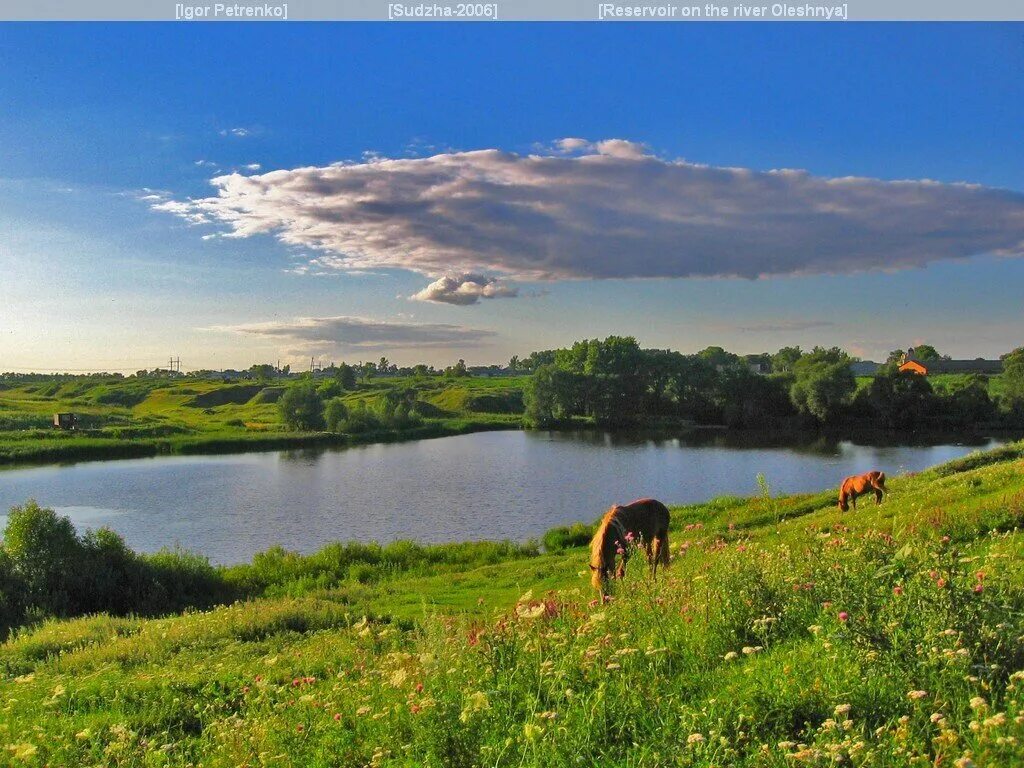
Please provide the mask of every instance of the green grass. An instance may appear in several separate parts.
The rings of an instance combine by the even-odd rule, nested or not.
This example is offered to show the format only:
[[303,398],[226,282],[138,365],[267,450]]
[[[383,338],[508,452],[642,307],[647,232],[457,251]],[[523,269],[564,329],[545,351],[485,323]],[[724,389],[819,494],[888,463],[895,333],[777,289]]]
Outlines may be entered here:
[[[389,390],[413,390],[427,418],[423,424],[408,429],[356,435],[289,432],[279,417],[276,402],[283,390],[281,384],[237,383],[191,379],[58,380],[0,389],[0,465],[26,463],[150,456],[165,454],[260,450],[323,445],[341,446],[359,443],[451,435],[485,429],[518,428],[522,406],[523,378],[489,379],[376,379],[343,396],[351,404],[363,399],[372,408],[379,407]],[[52,414],[61,411],[78,413],[80,428],[70,433],[51,429]]]
[[[391,556],[394,568],[318,583],[312,561],[279,555],[279,595],[162,619],[96,617],[43,623],[0,645],[0,765],[216,766],[794,766],[1011,766],[1024,762],[1024,537],[1024,446],[1019,444],[910,476],[892,478],[885,504],[862,503],[856,513],[839,513],[832,492],[786,497],[725,498],[672,510],[672,567],[655,583],[635,559],[608,604],[594,604],[584,548],[570,546],[552,554],[493,549],[485,566],[470,549],[435,562],[415,548]],[[349,555],[320,553],[321,572]]]

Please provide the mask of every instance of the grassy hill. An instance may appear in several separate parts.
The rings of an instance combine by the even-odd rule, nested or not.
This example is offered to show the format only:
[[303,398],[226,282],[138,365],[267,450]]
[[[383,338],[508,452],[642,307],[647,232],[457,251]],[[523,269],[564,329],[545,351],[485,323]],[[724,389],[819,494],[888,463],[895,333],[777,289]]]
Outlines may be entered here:
[[[229,382],[194,379],[59,379],[0,388],[0,464],[155,455],[160,453],[234,451],[284,448],[306,445],[342,445],[361,442],[446,435],[481,429],[518,426],[522,409],[522,378],[484,379],[435,379],[392,378],[373,380],[342,396],[351,406],[361,400],[374,409],[388,393],[397,391],[411,395],[426,419],[415,428],[382,434],[338,435],[290,432],[280,420],[276,403],[288,382]],[[78,415],[79,429],[63,432],[51,428],[53,413],[68,410]]]
[[[101,616],[44,623],[0,645],[0,765],[215,766],[794,766],[1006,766],[1024,764],[1024,539],[1024,445],[1017,444],[890,481],[891,494],[880,508],[864,502],[856,513],[839,513],[832,492],[790,497],[725,498],[672,510],[672,568],[654,583],[635,559],[612,601],[598,606],[589,587],[585,548],[571,547],[540,555],[530,547],[489,548],[485,557],[436,557],[397,548],[368,571],[352,567],[341,578],[321,579],[342,550],[305,559],[279,551],[232,572],[234,580],[275,572],[266,597],[208,611],[150,620]],[[564,529],[547,537],[551,543],[574,541]]]

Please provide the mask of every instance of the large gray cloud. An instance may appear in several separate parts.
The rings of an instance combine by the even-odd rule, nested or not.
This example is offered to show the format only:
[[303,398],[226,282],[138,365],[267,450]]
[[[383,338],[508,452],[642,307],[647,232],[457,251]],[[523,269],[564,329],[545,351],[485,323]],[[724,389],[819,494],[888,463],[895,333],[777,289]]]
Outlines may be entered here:
[[[220,224],[234,238],[270,233],[285,243],[318,250],[317,265],[342,270],[402,268],[436,279],[469,274],[532,281],[590,278],[668,278],[839,273],[924,266],[936,260],[963,258],[981,254],[1020,255],[1024,250],[1024,194],[968,184],[922,180],[888,181],[858,177],[826,178],[795,170],[760,171],[702,165],[652,156],[640,144],[616,139],[594,143],[570,138],[539,154],[521,155],[497,150],[446,153],[427,158],[383,160],[273,171],[257,175],[228,174],[213,178],[215,197],[157,202],[153,206],[196,223]],[[452,291],[434,283],[419,298],[451,297]]]
[[218,326],[210,330],[227,331],[276,339],[289,343],[306,352],[315,351],[377,351],[395,349],[428,348],[441,348],[456,345],[462,347],[477,345],[496,335],[494,331],[469,328],[457,325],[383,321],[347,316],[297,318],[292,320]]

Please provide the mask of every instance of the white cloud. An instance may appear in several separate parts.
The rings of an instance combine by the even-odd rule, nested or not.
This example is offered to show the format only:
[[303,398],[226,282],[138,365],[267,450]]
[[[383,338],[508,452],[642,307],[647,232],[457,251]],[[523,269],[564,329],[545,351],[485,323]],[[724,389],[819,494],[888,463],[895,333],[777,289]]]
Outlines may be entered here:
[[224,331],[275,339],[294,345],[305,352],[336,352],[375,351],[396,349],[441,348],[455,345],[462,347],[478,345],[496,335],[494,331],[469,328],[461,325],[382,321],[350,316],[299,318],[286,321],[276,321],[215,327],[208,330]]
[[242,166],[244,170],[251,171],[258,171],[262,168],[260,163],[250,163]]
[[230,136],[242,138],[252,135],[252,129],[244,127],[232,127],[219,130],[220,135],[225,137]]
[[524,281],[621,278],[749,277],[913,268],[939,260],[991,254],[1020,256],[1024,250],[1024,194],[969,184],[914,180],[892,181],[858,177],[827,178],[796,170],[761,171],[701,165],[653,156],[640,144],[619,139],[596,142],[565,138],[546,153],[522,155],[497,150],[450,152],[414,159],[383,159],[272,171],[257,175],[228,174],[211,179],[217,195],[188,201],[169,200],[152,206],[195,222],[221,225],[232,238],[272,233],[285,244],[317,250],[318,267],[345,271],[403,268],[436,280],[416,296],[438,301],[477,291],[444,282],[448,275],[474,275],[483,280],[480,297],[495,277]]
[[411,299],[464,306],[478,303],[480,299],[512,298],[518,295],[518,290],[514,287],[506,285],[495,278],[472,274],[443,276],[409,298]]

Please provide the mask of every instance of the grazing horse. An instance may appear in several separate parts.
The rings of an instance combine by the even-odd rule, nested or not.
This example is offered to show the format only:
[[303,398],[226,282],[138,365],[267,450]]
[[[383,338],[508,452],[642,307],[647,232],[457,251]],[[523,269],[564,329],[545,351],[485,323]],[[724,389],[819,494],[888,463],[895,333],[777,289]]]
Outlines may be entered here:
[[[668,537],[669,511],[661,502],[651,499],[641,499],[624,506],[614,505],[603,517],[591,541],[590,565],[593,585],[603,597],[608,580],[612,578],[624,578],[625,564],[629,556],[629,546],[631,542],[643,547],[654,575],[659,563],[667,567],[669,563],[669,544]],[[615,565],[617,554],[622,556],[617,569]]]
[[885,473],[876,470],[860,475],[845,478],[841,485],[839,495],[839,508],[843,511],[848,511],[850,507],[849,501],[852,501],[854,510],[856,510],[856,497],[874,492],[876,504],[881,504],[883,494],[887,492],[885,486]]

